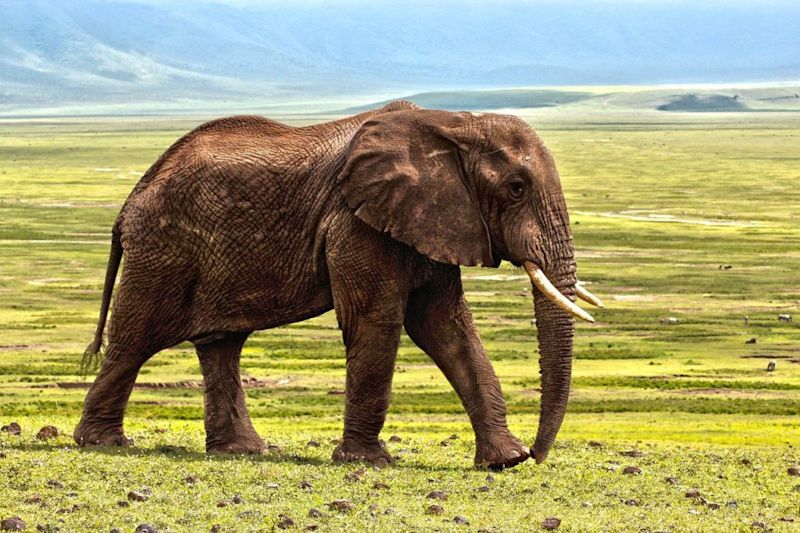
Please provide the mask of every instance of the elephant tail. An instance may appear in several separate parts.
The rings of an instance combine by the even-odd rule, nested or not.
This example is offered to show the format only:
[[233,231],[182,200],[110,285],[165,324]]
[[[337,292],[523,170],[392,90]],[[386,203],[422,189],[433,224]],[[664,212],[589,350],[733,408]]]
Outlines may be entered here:
[[91,371],[96,371],[103,356],[103,337],[112,294],[118,270],[123,254],[123,249],[121,243],[121,235],[117,224],[115,224],[112,234],[111,248],[107,266],[99,318],[94,339],[89,345],[83,355],[80,365],[81,373],[85,376]]

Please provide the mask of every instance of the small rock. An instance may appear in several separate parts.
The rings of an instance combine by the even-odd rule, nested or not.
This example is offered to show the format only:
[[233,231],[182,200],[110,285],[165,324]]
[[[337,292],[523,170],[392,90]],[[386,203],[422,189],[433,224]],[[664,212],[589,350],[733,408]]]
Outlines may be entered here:
[[396,514],[396,510],[390,507],[385,509],[383,514],[386,515],[392,515]]
[[489,492],[490,490],[490,488],[486,485],[485,485],[478,488],[478,492]]
[[377,481],[372,484],[373,489],[380,490],[387,490],[391,487],[389,485],[383,482]]
[[751,523],[751,527],[754,529],[764,530],[768,529],[765,523],[760,521],[755,521]]
[[313,518],[321,518],[325,515],[322,512],[315,508],[311,508],[308,512],[308,517]]
[[402,438],[396,435],[393,435],[389,437],[388,441],[392,443],[400,443],[402,442]]
[[10,424],[2,426],[0,429],[0,431],[8,433],[12,435],[21,435],[21,429],[20,425],[16,422],[11,422]]
[[554,530],[560,527],[561,523],[561,519],[556,517],[546,517],[542,523],[542,528],[549,530]]
[[636,499],[629,499],[624,501],[625,505],[632,506],[637,506],[639,505],[639,501]]
[[246,501],[239,495],[236,495],[230,500],[235,504],[242,504]]
[[593,506],[591,502],[585,501],[580,505],[585,508],[592,508]]
[[221,530],[221,526],[218,524],[213,524],[210,529],[210,533],[220,533]]
[[791,516],[784,516],[779,518],[779,521],[784,522],[795,522],[795,518]]
[[308,447],[313,447],[315,448],[320,447],[320,443],[318,441],[314,440],[309,440],[307,444]]
[[734,509],[738,508],[738,502],[735,500],[731,500],[726,503],[726,507],[730,509]]
[[439,505],[433,504],[435,505],[432,505],[428,506],[425,512],[426,514],[437,515],[441,515],[444,513],[444,509]]
[[199,480],[198,476],[192,475],[188,475],[184,480],[186,483],[191,485],[196,484]]
[[469,521],[467,518],[460,515],[456,515],[453,519],[453,522],[459,525],[469,525]]
[[111,533],[122,533],[122,531],[118,528],[113,528],[108,532]]
[[295,524],[294,520],[290,517],[282,514],[283,515],[279,515],[279,520],[275,525],[280,529],[287,529],[294,526]]
[[48,486],[55,489],[61,489],[65,486],[60,481],[53,479],[51,479],[47,481],[47,486]]
[[751,465],[752,464],[751,460],[746,457],[743,457],[740,461],[741,464],[747,466]]
[[370,513],[372,516],[376,516],[378,514],[379,506],[376,504],[371,504],[368,509]]
[[709,509],[714,510],[720,509],[722,505],[716,502],[708,502],[706,505]]
[[695,488],[693,488],[686,492],[685,495],[686,498],[698,498],[702,495],[701,494],[699,490]]
[[157,529],[153,526],[145,523],[138,525],[136,529],[135,528],[135,533],[157,533]]
[[223,500],[224,501],[219,501],[216,505],[216,507],[220,508],[224,508],[228,506],[229,505],[228,502]]
[[306,480],[302,480],[299,485],[299,486],[302,490],[309,491],[313,491],[313,487],[311,483]]
[[12,517],[3,519],[0,523],[0,529],[7,531],[23,531],[26,527],[26,523],[19,517]]
[[51,425],[46,425],[39,430],[36,436],[37,439],[42,440],[47,440],[58,437],[59,433],[57,428]]
[[644,454],[641,451],[633,449],[635,450],[621,451],[620,450],[619,455],[627,457],[638,458],[643,457]]
[[495,481],[495,477],[491,474],[488,474],[486,477],[486,482],[488,483],[492,483]]
[[431,491],[427,496],[428,499],[434,499],[444,501],[448,500],[448,496],[445,492],[441,491]]
[[267,483],[265,486],[265,488],[274,490],[279,488],[281,486],[277,483]]
[[766,370],[767,372],[771,372],[775,371],[776,367],[776,362],[774,361],[769,361]]
[[624,474],[633,475],[639,475],[643,472],[642,471],[639,467],[633,466],[627,466],[623,471]]
[[336,499],[329,503],[328,502],[328,507],[332,510],[344,513],[347,512],[352,511],[355,507],[353,503],[348,500],[344,499]]
[[349,481],[353,481],[355,482],[362,481],[366,473],[366,469],[362,467],[352,472],[345,475],[345,479]]
[[598,441],[591,440],[588,442],[588,446],[591,447],[596,448],[600,448],[604,447],[604,444],[603,443]]
[[794,477],[800,476],[800,466],[798,465],[791,465],[787,470],[788,475],[791,476],[796,476]]
[[754,337],[752,338],[751,338],[746,341],[745,340],[745,344],[755,344],[757,343],[757,339]]
[[43,500],[42,496],[37,493],[35,493],[25,498],[24,502],[30,504],[37,504],[42,502]]
[[129,502],[124,500],[121,500],[117,502],[117,506],[121,508],[125,508],[130,506]]
[[665,482],[671,485],[675,485],[678,483],[678,479],[675,477],[667,477],[666,479],[665,477]]
[[141,491],[130,491],[127,495],[128,500],[131,501],[144,502],[149,500],[149,496]]

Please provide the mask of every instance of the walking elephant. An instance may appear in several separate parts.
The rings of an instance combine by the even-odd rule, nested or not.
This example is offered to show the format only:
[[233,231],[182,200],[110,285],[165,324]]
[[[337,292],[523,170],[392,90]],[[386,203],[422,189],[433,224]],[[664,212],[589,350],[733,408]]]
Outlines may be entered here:
[[475,464],[492,468],[510,467],[529,458],[531,451],[508,431],[501,388],[482,346],[462,290],[459,265],[497,266],[502,259],[525,268],[532,280],[541,358],[542,396],[540,423],[532,452],[538,462],[544,461],[564,417],[569,393],[574,317],[592,318],[574,303],[576,296],[600,303],[577,284],[571,231],[565,202],[553,157],[533,130],[518,118],[496,114],[477,115],[423,109],[401,100],[379,109],[329,123],[296,128],[256,116],[239,116],[208,122],[181,138],[145,173],[124,204],[114,226],[97,333],[86,354],[98,358],[118,267],[124,254],[125,260],[110,320],[105,358],[85,401],[84,413],[73,435],[80,445],[127,445],[122,418],[139,369],[156,352],[186,340],[195,344],[204,377],[206,446],[208,452],[259,453],[264,447],[248,416],[239,373],[240,351],[251,332],[303,320],[335,308],[346,349],[346,389],[343,439],[332,455],[334,460],[380,462],[393,461],[378,439],[389,406],[391,381],[401,329],[432,358],[456,390],[470,418],[476,437]]

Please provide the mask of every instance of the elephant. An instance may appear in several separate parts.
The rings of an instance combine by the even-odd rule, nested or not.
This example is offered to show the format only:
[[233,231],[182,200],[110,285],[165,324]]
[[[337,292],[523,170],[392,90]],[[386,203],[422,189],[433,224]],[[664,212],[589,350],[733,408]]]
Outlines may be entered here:
[[[84,356],[103,363],[86,397],[82,417],[73,434],[78,445],[129,445],[123,430],[124,412],[140,367],[157,352],[187,340],[194,344],[203,375],[207,453],[262,453],[266,447],[249,418],[239,368],[241,350],[250,333],[304,320],[334,309],[346,350],[346,379],[343,434],[332,460],[385,464],[394,461],[379,437],[389,407],[393,370],[402,329],[433,360],[459,395],[475,433],[475,465],[494,469],[511,467],[532,456],[540,463],[546,458],[565,415],[570,385],[574,317],[593,320],[576,302],[576,297],[601,305],[576,279],[576,265],[568,213],[554,158],[531,127],[514,116],[424,109],[402,100],[347,118],[306,127],[292,127],[259,116],[236,116],[206,122],[179,139],[146,171],[123,205],[111,231],[111,246],[96,333]],[[510,432],[501,387],[482,345],[462,288],[460,266],[498,267],[502,259],[526,270],[531,278],[540,352],[542,395],[539,429],[531,450]],[[104,330],[118,269],[125,257],[109,323],[107,346],[103,349]]]

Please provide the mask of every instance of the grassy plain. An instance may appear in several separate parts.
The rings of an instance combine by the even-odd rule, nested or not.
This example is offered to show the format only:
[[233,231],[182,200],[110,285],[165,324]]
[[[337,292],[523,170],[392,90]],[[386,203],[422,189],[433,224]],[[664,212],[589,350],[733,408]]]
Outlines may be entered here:
[[[20,422],[22,437],[0,433],[0,517],[21,516],[32,530],[38,525],[66,531],[132,529],[144,522],[165,530],[206,530],[218,523],[223,531],[269,530],[289,515],[297,528],[509,531],[538,529],[547,516],[560,517],[562,530],[730,531],[764,527],[786,532],[800,524],[800,479],[786,472],[800,457],[800,119],[794,113],[610,114],[551,110],[523,111],[555,153],[571,210],[581,276],[608,305],[594,312],[598,324],[578,326],[572,400],[558,443],[545,465],[528,464],[492,477],[471,469],[473,446],[470,427],[455,394],[435,367],[406,337],[402,342],[385,436],[398,435],[403,442],[388,444],[401,460],[396,467],[348,477],[358,466],[333,466],[328,460],[341,427],[344,352],[333,314],[253,335],[243,352],[243,372],[268,384],[246,390],[256,429],[279,449],[259,458],[217,458],[203,455],[202,388],[175,386],[180,381],[200,381],[199,365],[189,345],[162,352],[145,365],[138,382],[165,386],[136,389],[130,405],[126,431],[137,443],[131,450],[77,450],[69,436],[78,418],[85,389],[57,386],[82,380],[77,365],[96,323],[112,222],[123,200],[150,162],[200,118],[117,118],[9,120],[0,121],[0,423]],[[468,299],[508,399],[511,429],[531,443],[536,429],[539,378],[529,285],[520,271],[505,267],[463,270]],[[42,425],[54,424],[64,435],[46,442],[33,437]],[[118,506],[129,490],[150,489],[150,500]],[[355,508],[342,514],[325,506],[334,499],[348,499]],[[446,502],[425,498],[432,489],[449,493]],[[328,118],[287,116],[293,125]],[[425,512],[432,503],[444,508],[441,516]],[[780,313],[794,314],[794,322],[778,322]],[[638,466],[640,474],[625,475],[626,466]],[[702,497],[686,497],[686,491],[697,488]],[[777,362],[775,372],[765,372],[769,360]],[[324,516],[308,517],[311,507]]]

